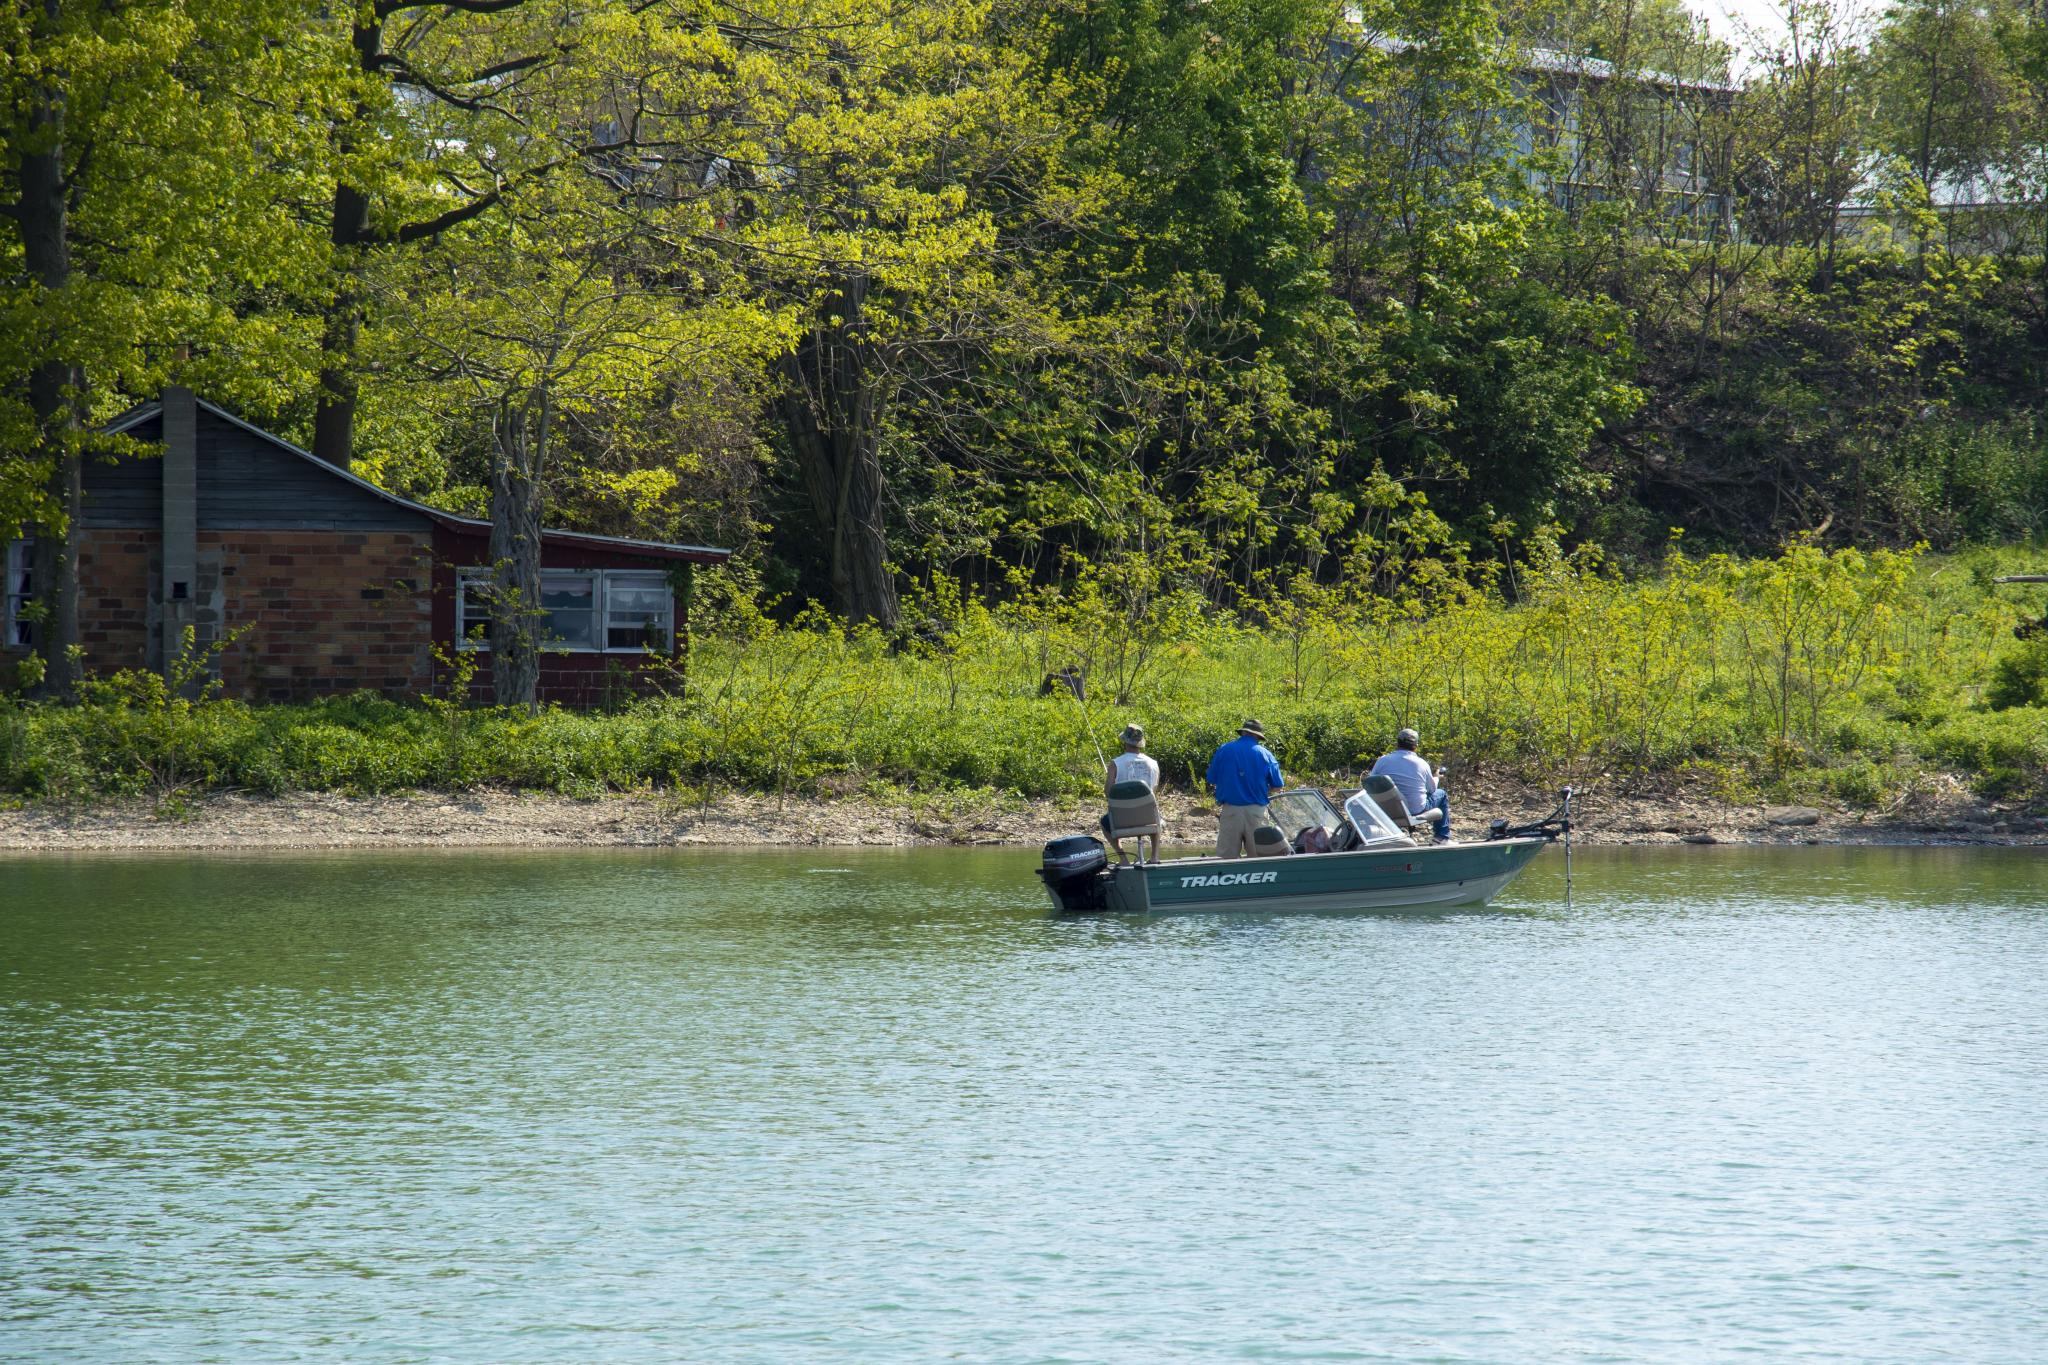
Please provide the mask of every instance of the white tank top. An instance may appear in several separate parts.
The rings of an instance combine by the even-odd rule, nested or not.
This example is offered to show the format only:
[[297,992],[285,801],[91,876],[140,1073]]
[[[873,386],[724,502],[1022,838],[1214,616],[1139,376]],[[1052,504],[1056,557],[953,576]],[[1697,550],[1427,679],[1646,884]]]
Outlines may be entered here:
[[1156,791],[1159,778],[1159,768],[1155,760],[1142,753],[1124,752],[1111,761],[1116,782],[1139,781]]

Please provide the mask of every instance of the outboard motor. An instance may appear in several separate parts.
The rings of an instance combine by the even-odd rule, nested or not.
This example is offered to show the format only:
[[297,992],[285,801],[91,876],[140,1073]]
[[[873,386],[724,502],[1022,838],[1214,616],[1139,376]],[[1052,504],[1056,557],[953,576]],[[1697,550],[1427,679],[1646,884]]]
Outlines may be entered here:
[[1072,836],[1053,840],[1044,845],[1039,875],[1046,884],[1056,906],[1065,911],[1102,910],[1106,908],[1105,893],[1108,879],[1104,874],[1108,860],[1104,847],[1098,839],[1086,836]]

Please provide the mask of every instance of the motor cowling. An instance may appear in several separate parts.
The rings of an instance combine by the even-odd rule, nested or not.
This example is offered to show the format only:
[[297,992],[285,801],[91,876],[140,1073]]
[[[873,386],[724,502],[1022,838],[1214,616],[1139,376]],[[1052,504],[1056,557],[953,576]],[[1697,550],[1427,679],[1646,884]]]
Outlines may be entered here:
[[1107,854],[1100,840],[1087,836],[1073,836],[1053,840],[1044,845],[1039,873],[1057,905],[1064,910],[1099,910],[1105,908]]

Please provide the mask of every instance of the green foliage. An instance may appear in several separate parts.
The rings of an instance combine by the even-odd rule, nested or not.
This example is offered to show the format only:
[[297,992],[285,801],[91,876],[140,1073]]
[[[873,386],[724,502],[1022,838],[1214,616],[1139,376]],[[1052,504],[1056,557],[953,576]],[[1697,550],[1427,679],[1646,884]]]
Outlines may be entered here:
[[[2021,707],[2048,708],[2048,635],[2038,634],[2003,651],[1993,663],[1990,680],[1985,692],[1985,701],[1993,710],[2000,711]],[[2048,714],[2043,714],[2042,723],[2048,726]]]
[[[1908,548],[2036,537],[2048,526],[2048,336],[2039,129],[2048,125],[2048,43],[2038,6],[1910,0],[1860,42],[1834,6],[1791,4],[1783,43],[1738,63],[1674,1],[1051,0],[1047,5],[799,0],[775,8],[534,0],[334,8],[284,0],[30,6],[0,20],[10,134],[0,198],[0,530],[61,528],[74,508],[49,477],[92,442],[81,432],[172,378],[298,428],[360,385],[359,473],[499,522],[500,628],[532,619],[534,523],[734,544],[771,601],[728,612],[703,649],[660,772],[786,791],[838,776],[1002,782],[1048,790],[1087,780],[1089,742],[979,741],[964,716],[1044,721],[1034,685],[1067,664],[1093,680],[1087,701],[1052,708],[1083,739],[1115,708],[1178,709],[1162,734],[1192,771],[1208,726],[1261,696],[1295,708],[1303,762],[1350,764],[1390,721],[1422,717],[1473,759],[1535,769],[1723,763],[1769,780],[1852,753],[1876,762],[1978,704],[1928,661],[1958,657],[1998,700],[2033,696],[2025,654],[1986,674],[1981,619],[1933,620],[1910,598]],[[246,768],[250,784],[511,781],[513,725],[452,704],[372,753],[331,717]],[[1569,120],[1530,81],[1528,43],[1611,62],[1616,79],[1578,82]],[[538,716],[527,739],[570,786],[643,770],[623,751],[587,769],[554,742],[572,723]],[[61,145],[65,195],[30,202],[31,162]],[[68,263],[44,279],[31,259],[55,203]],[[1674,524],[1704,547],[1771,556],[1750,563],[1664,554]],[[2006,195],[1996,212],[1950,211],[1962,181]],[[491,661],[531,671],[534,653],[499,641]]]
[[1854,806],[1866,808],[1878,807],[1892,799],[1901,788],[1896,774],[1867,759],[1860,759],[1828,774],[1828,785],[1834,796]]
[[[273,412],[311,380],[311,329],[280,300],[318,295],[326,256],[320,239],[304,230],[296,210],[316,188],[310,177],[322,158],[303,115],[324,97],[320,66],[304,44],[265,37],[297,26],[304,13],[287,0],[227,0],[196,6],[148,0],[115,7],[64,5],[17,7],[0,16],[0,119],[7,133],[0,171],[9,210],[0,220],[0,370],[16,377],[53,361],[81,372],[86,389],[66,396],[88,418],[105,419],[173,374],[256,414]],[[26,523],[61,521],[66,509],[46,504],[37,481],[53,447],[17,378],[0,387],[0,538]],[[38,152],[58,157],[67,216],[62,224],[38,219],[38,205],[21,202],[23,158]],[[40,277],[27,236],[41,231],[64,239],[62,277]],[[62,122],[39,122],[35,110],[52,93],[63,104]]]
[[[1590,551],[1563,553],[1546,540],[1516,574],[1521,600],[1511,606],[1484,585],[1303,599],[1297,615],[1270,601],[1253,626],[1178,606],[1130,618],[1115,575],[990,610],[942,584],[912,603],[919,623],[900,648],[872,629],[849,629],[814,609],[782,625],[743,596],[721,603],[695,654],[688,693],[635,700],[610,714],[465,707],[455,700],[404,704],[366,695],[271,708],[188,696],[146,674],[93,683],[82,706],[0,703],[0,789],[47,802],[149,794],[164,802],[196,789],[388,791],[500,786],[575,794],[638,789],[747,790],[782,794],[983,789],[1035,796],[1089,796],[1099,785],[1102,749],[1129,719],[1142,722],[1168,782],[1190,786],[1247,713],[1260,715],[1289,774],[1299,781],[1342,780],[1384,750],[1395,728],[1413,724],[1456,774],[1488,769],[1546,781],[1591,774],[1669,775],[1731,800],[1794,784],[1872,806],[1905,787],[1916,763],[1939,765],[1977,777],[1988,795],[2048,794],[2048,730],[2036,705],[1989,711],[1974,701],[2013,618],[2010,608],[1986,607],[1965,572],[1896,555],[1826,554],[1805,544],[1758,563],[1671,554],[1659,573],[1628,582]],[[1086,698],[1043,685],[1049,666],[1092,662]],[[1148,663],[1135,669],[1105,643],[1125,626],[1147,632]]]
[[1572,298],[1550,285],[1541,268],[1555,228],[1540,209],[1507,210],[1474,196],[1431,242],[1433,259],[1413,307],[1400,310],[1386,344],[1402,381],[1399,402],[1415,426],[1402,466],[1417,475],[1453,483],[1444,510],[1471,519],[1495,509],[1526,527],[1585,515],[1609,486],[1585,458],[1603,427],[1637,409],[1642,397],[1627,375],[1632,346],[1623,311],[1604,298]]
[[1906,160],[1922,183],[1963,181],[1993,166],[2002,168],[2027,155],[2029,136],[2038,136],[2038,123],[2029,128],[2032,101],[2011,41],[2026,32],[2028,12],[2010,0],[1965,4],[1952,0],[1906,0],[1891,10],[1872,48],[1871,74],[1881,147]]
[[2048,725],[2043,724],[2040,712],[2032,708],[2017,708],[1999,712],[1974,712],[1962,714],[1932,729],[1919,746],[1927,757],[1972,776],[1980,793],[1994,798],[2033,795],[2048,790]]

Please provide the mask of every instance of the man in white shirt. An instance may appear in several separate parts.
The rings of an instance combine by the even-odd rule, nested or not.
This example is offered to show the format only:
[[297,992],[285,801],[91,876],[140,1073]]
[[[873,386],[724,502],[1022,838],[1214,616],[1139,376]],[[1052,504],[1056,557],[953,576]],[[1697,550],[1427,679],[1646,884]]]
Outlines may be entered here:
[[[1161,772],[1156,761],[1144,753],[1145,737],[1143,729],[1134,723],[1126,726],[1121,735],[1123,752],[1109,762],[1105,775],[1104,788],[1105,798],[1118,783],[1133,781],[1140,782],[1156,794]],[[1151,834],[1153,862],[1160,861],[1159,834]],[[1120,862],[1124,857],[1119,838],[1112,837],[1111,842]],[[1143,862],[1145,835],[1137,837],[1139,860]],[[1111,833],[1109,817],[1105,815],[1102,822],[1105,833]]]
[[1440,785],[1441,771],[1433,769],[1418,753],[1419,737],[1415,729],[1403,728],[1397,733],[1395,749],[1378,759],[1371,770],[1371,776],[1385,776],[1393,782],[1412,818],[1435,814],[1435,835],[1438,842],[1449,841],[1451,832],[1447,794]]

